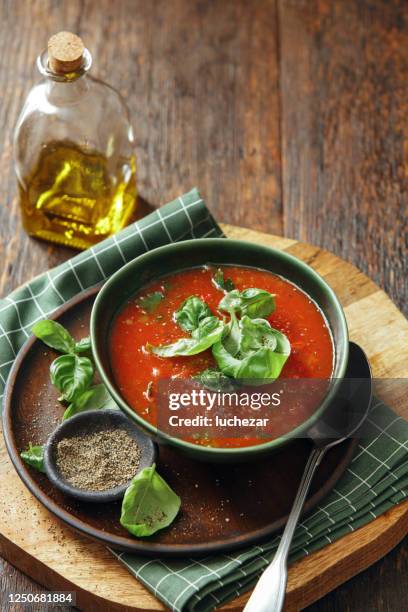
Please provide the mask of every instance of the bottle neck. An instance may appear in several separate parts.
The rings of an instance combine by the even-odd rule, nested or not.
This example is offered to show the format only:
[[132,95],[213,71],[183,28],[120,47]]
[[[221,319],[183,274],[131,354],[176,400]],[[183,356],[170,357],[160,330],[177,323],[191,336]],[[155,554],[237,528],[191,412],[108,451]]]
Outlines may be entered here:
[[56,106],[70,104],[74,104],[85,96],[88,91],[90,86],[89,78],[84,74],[72,80],[60,81],[53,80],[52,78],[47,78],[46,85],[47,95],[49,102]]
[[75,72],[66,74],[53,72],[49,65],[47,52],[43,51],[37,58],[37,66],[40,72],[46,79],[47,95],[50,103],[55,105],[74,104],[86,94],[90,87],[90,80],[88,77],[88,73],[91,67],[92,61],[92,57],[86,48],[83,55],[83,65]]

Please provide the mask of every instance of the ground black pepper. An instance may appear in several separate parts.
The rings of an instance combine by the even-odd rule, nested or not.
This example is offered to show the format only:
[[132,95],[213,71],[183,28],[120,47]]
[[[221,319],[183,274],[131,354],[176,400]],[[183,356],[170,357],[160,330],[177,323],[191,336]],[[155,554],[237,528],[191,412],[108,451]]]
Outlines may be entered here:
[[130,481],[135,474],[139,465],[141,452],[135,440],[123,429],[107,429],[78,435],[60,440],[57,445],[56,462],[61,474],[71,485],[83,490],[98,491],[108,490]]

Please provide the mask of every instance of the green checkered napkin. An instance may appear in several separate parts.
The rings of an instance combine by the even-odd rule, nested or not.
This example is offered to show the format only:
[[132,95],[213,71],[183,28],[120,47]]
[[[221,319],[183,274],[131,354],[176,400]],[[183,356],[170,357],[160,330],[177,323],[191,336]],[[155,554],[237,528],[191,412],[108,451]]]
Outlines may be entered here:
[[[364,525],[408,497],[408,423],[380,402],[375,400],[371,408],[369,418],[369,430],[365,434],[365,439],[359,444],[352,462],[336,486],[317,509],[299,524],[296,530],[290,557],[290,563],[316,551]],[[279,535],[265,542],[231,553],[196,559],[148,559],[125,553],[114,553],[126,567],[172,610],[190,610],[206,612],[239,595],[253,587],[260,573],[271,560],[279,542]]]
[[[78,293],[104,280],[125,263],[146,251],[161,245],[190,238],[222,236],[222,232],[211,216],[198,192],[194,189],[103,242],[33,280],[0,301],[0,391],[2,395],[8,373],[19,349],[30,334],[30,329],[35,322],[52,314],[55,309]],[[319,507],[297,527],[291,556],[292,561],[319,549],[367,523],[407,497],[408,477],[408,423],[398,417],[382,403],[376,402],[372,408],[370,416],[371,427],[375,433],[362,442],[350,466],[335,488]],[[207,611],[249,589],[272,557],[279,538],[274,536],[269,541],[232,553],[197,559],[149,559],[112,551],[123,564],[172,610]]]

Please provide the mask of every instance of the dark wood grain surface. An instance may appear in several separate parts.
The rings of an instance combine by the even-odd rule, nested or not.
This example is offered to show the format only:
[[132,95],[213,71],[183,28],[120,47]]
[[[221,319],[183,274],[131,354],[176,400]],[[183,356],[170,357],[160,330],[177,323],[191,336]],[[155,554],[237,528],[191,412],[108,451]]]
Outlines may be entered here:
[[[72,255],[72,251],[28,239],[21,228],[12,163],[12,133],[23,99],[36,79],[35,58],[53,32],[69,28],[81,35],[94,56],[93,73],[109,81],[127,97],[136,133],[141,214],[197,184],[218,220],[316,243],[356,264],[383,288],[406,314],[408,310],[407,256],[408,4],[403,0],[15,0],[0,0],[0,295]],[[408,542],[395,549],[388,557],[308,609],[312,611],[397,611],[407,600]],[[37,586],[5,563],[0,568],[0,608],[8,610],[7,593],[11,591],[39,592]]]

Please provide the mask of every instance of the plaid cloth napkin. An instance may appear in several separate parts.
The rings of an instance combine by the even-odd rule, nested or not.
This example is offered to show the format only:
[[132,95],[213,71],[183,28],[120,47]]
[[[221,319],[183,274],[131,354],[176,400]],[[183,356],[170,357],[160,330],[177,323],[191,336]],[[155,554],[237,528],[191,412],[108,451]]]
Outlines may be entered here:
[[[369,425],[350,465],[336,486],[317,509],[299,524],[296,530],[290,556],[290,563],[317,550],[366,524],[408,497],[408,423],[379,401],[374,401],[371,407],[368,421]],[[171,609],[177,611],[207,612],[250,589],[256,582],[260,573],[271,560],[278,545],[280,536],[276,536],[267,541],[230,554],[223,554],[196,559],[148,559],[125,553],[114,553],[130,572]]]
[[[30,329],[35,322],[53,313],[55,309],[78,293],[106,279],[125,263],[146,251],[161,245],[190,238],[222,236],[222,232],[208,211],[197,190],[194,189],[106,240],[31,281],[0,301],[0,395],[3,393],[8,373],[19,349],[30,334]],[[291,554],[291,562],[318,549],[367,523],[407,497],[408,477],[408,424],[380,402],[374,402],[370,415],[370,423],[375,434],[369,436],[361,443],[351,464],[335,488],[319,507],[298,525]],[[197,559],[149,559],[112,551],[123,564],[172,610],[208,611],[247,590],[254,585],[258,575],[271,559],[279,541],[277,536],[268,541],[233,553]]]

